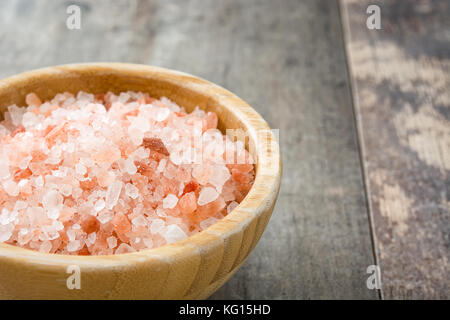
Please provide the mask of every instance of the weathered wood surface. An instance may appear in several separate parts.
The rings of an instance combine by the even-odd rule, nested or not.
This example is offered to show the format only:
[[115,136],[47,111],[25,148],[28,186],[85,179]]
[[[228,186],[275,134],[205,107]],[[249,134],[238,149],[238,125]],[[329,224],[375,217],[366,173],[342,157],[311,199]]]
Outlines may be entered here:
[[[368,195],[374,226],[377,251],[382,274],[383,297],[390,299],[412,298],[417,299],[450,298],[450,189],[450,1],[358,1],[344,0],[341,4],[350,68],[353,79],[354,98],[360,136]],[[371,4],[377,4],[381,10],[381,30],[370,30],[366,28],[366,8]]]
[[287,298],[354,298],[367,299],[378,298],[377,292],[366,288],[366,268],[374,262],[362,176],[337,3],[333,1],[262,0],[234,1],[72,1],[82,7],[82,30],[68,30],[65,26],[67,1],[0,1],[0,77],[39,67],[65,63],[95,61],[115,61],[151,64],[185,71],[212,81],[234,92],[252,105],[275,128],[280,129],[280,139],[283,157],[284,171],[281,193],[271,221],[259,244],[241,269],[213,298]]

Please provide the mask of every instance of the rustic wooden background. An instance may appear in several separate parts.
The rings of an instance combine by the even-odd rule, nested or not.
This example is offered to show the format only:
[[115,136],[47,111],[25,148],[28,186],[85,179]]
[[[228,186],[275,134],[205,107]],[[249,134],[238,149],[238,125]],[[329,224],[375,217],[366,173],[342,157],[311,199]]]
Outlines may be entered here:
[[[284,167],[284,174],[279,200],[270,223],[260,242],[245,264],[231,280],[211,298],[216,299],[309,299],[450,298],[449,260],[450,256],[450,1],[368,1],[230,0],[218,1],[196,0],[170,1],[158,0],[98,0],[94,1],[13,0],[0,2],[0,78],[35,68],[67,63],[99,61],[133,62],[177,69],[208,79],[232,91],[251,104],[275,128],[279,128]],[[80,31],[66,28],[66,8],[71,4],[80,5],[82,12]],[[381,267],[382,290],[369,290],[366,285],[368,267],[375,264]],[[381,8],[381,31],[366,28],[367,8],[372,3]]]

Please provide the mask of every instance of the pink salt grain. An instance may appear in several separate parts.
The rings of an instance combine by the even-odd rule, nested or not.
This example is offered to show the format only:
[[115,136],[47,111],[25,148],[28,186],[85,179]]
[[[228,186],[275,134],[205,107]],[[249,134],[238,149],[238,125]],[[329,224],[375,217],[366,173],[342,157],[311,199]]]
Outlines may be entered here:
[[[155,99],[143,93],[123,92],[118,96],[111,93],[96,95],[80,92],[75,96],[69,93],[58,94],[52,100],[43,101],[34,93],[29,93],[25,99],[28,107],[9,106],[0,127],[0,241],[43,252],[76,255],[123,254],[174,243],[209,227],[231,212],[247,194],[254,180],[254,168],[251,156],[238,142],[234,142],[217,130],[217,114],[196,109],[190,114],[167,98]],[[228,162],[225,149],[231,146],[233,159],[250,160],[245,163]],[[203,142],[201,148],[192,144],[193,140]]]

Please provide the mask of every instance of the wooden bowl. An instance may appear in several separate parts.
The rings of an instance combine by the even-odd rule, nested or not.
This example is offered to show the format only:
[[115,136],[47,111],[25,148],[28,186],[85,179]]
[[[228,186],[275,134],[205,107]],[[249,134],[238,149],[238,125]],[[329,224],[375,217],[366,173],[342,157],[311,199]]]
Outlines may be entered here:
[[[256,160],[256,175],[254,184],[247,196],[228,216],[206,230],[177,243],[133,253],[104,256],[75,256],[43,253],[0,243],[0,299],[200,299],[207,298],[228,280],[243,263],[260,238],[270,218],[279,190],[281,175],[281,160],[278,145],[267,124],[258,113],[242,100],[223,88],[202,79],[183,73],[150,66],[114,63],[92,63],[57,66],[24,73],[0,81],[0,105],[1,115],[10,104],[24,105],[26,93],[34,92],[44,99],[49,99],[58,93],[66,91],[76,93],[81,90],[92,93],[119,92],[129,90],[146,92],[155,97],[166,96],[190,111],[197,106],[203,109],[216,112],[219,118],[219,128],[241,128],[248,133],[249,140],[255,147],[250,151]],[[80,271],[81,289],[68,289],[67,278],[78,273],[70,266],[76,266]]]

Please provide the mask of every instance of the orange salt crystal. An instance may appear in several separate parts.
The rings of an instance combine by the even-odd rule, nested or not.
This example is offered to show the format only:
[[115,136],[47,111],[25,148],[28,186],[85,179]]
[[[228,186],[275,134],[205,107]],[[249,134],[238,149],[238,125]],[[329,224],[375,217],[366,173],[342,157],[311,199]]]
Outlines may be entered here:
[[34,93],[30,93],[26,95],[26,100],[27,105],[32,106],[40,106],[42,103],[39,97]]
[[196,183],[196,182],[192,180],[186,184],[183,190],[183,194],[189,193],[193,191],[197,191],[196,190],[198,187],[198,183]]
[[181,197],[178,203],[180,209],[183,214],[189,214],[195,211],[197,207],[195,192],[188,192]]
[[120,159],[121,157],[121,153],[119,149],[114,147],[104,147],[99,151],[93,154],[92,159],[97,162],[102,163],[111,163]]
[[116,214],[112,220],[111,221],[112,224],[115,228],[115,230],[117,233],[124,234],[130,231],[131,229],[131,224],[127,217],[125,215],[121,214]]
[[98,230],[100,227],[100,223],[97,219],[97,218],[91,215],[90,215],[82,221],[81,224],[82,229],[88,234],[98,231]]
[[23,179],[25,179],[31,176],[32,175],[32,171],[28,168],[27,168],[23,170],[18,170],[14,175],[14,179],[15,181],[19,181]]
[[250,178],[247,174],[243,173],[242,172],[235,169],[232,169],[231,171],[232,177],[234,180],[241,184],[246,184],[250,182]]
[[196,212],[197,213],[197,217],[201,220],[203,220],[209,217],[214,215],[214,214],[219,212],[226,207],[226,204],[222,197],[218,197],[217,199],[202,206],[199,206]]
[[168,156],[170,155],[164,144],[160,138],[144,138],[143,141],[142,145],[146,148],[148,148],[153,151],[156,152],[157,152],[163,155]]

